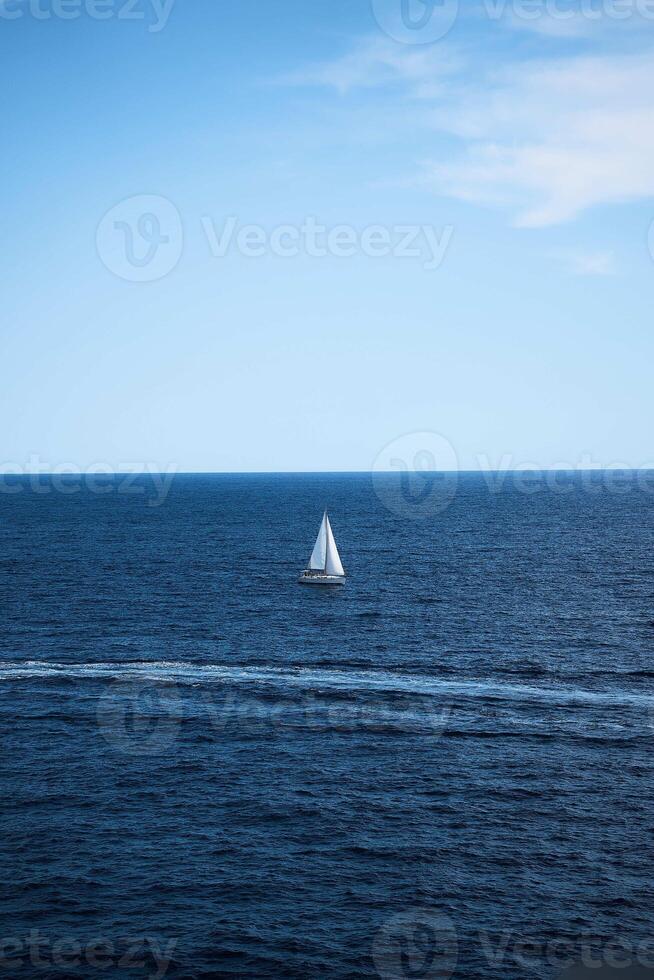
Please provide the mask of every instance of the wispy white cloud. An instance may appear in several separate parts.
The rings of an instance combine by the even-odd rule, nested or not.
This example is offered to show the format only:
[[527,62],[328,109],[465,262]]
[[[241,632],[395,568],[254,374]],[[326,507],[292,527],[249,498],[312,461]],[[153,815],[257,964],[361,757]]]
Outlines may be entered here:
[[519,66],[492,80],[485,90],[479,89],[447,107],[438,107],[433,116],[434,126],[460,136],[464,145],[456,159],[437,160],[430,169],[433,187],[453,196],[489,204],[504,196],[518,206],[514,221],[520,226],[535,227],[564,222],[595,205],[654,197],[654,60],[649,56],[581,57],[537,65]]
[[617,266],[615,254],[612,250],[597,251],[577,250],[567,250],[553,253],[552,257],[558,260],[566,266],[572,275],[583,277],[611,277],[617,274]]
[[319,86],[333,88],[342,95],[358,88],[374,88],[402,84],[409,87],[413,96],[420,98],[436,98],[442,91],[441,79],[462,70],[462,61],[455,55],[435,46],[420,48],[404,47],[382,37],[374,36],[363,40],[352,50],[338,59],[312,65],[281,77],[277,81],[283,84],[302,86]]
[[445,157],[442,140],[433,139],[439,148],[415,180],[443,195],[481,204],[511,207],[515,224],[525,227],[540,227],[568,221],[592,206],[654,197],[654,49],[632,54],[559,57],[547,60],[508,63],[500,70],[486,69],[471,58],[466,66],[460,56],[438,45],[419,50],[374,38],[340,59],[310,69],[286,80],[298,84],[326,85],[344,93],[395,85],[403,94],[411,111],[422,158],[429,157],[429,132],[453,135]]
[[576,39],[590,36],[599,29],[599,25],[578,14],[568,19],[559,19],[548,16],[541,16],[536,19],[527,19],[517,16],[515,12],[508,12],[506,19],[507,25],[515,30],[534,33],[542,37],[547,37],[559,39]]

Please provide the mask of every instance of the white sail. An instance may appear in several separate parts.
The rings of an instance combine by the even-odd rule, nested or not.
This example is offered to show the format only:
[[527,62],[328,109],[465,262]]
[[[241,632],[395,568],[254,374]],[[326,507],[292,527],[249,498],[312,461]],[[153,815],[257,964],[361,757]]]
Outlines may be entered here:
[[326,512],[325,512],[309,563],[309,569],[324,571],[326,567],[327,555],[327,532],[328,520]]
[[326,553],[325,570],[328,574],[333,575],[344,576],[345,574],[341,561],[328,517],[326,512],[322,523],[326,526]]
[[309,568],[314,571],[320,571],[330,575],[344,576],[345,574],[338,551],[327,513],[325,512],[309,563]]
[[309,563],[309,567],[301,574],[298,580],[300,584],[327,586],[343,585],[345,581],[345,572],[338,551],[327,513],[325,511]]

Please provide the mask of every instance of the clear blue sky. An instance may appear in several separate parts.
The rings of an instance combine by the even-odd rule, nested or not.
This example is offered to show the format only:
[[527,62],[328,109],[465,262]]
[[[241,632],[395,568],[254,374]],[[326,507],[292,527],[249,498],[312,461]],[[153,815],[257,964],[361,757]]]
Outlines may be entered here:
[[[547,465],[590,455],[596,462],[641,465],[654,459],[650,428],[654,411],[654,264],[648,248],[648,230],[654,215],[654,23],[635,10],[628,19],[541,16],[527,20],[512,4],[466,4],[445,36],[419,45],[415,33],[395,38],[399,0],[265,0],[248,3],[176,0],[164,25],[148,0],[133,8],[138,20],[118,16],[126,0],[105,0],[108,18],[46,16],[48,0],[1,0],[0,36],[3,109],[1,393],[3,424],[0,468],[37,458],[50,462],[174,465],[183,470],[366,470],[383,447],[404,433],[433,429],[450,439],[462,468],[475,468],[478,456]],[[453,232],[440,267],[425,268],[429,257],[355,255],[245,255],[234,246],[223,256],[213,256],[202,218],[219,230],[229,216],[271,232],[281,224],[300,228],[309,215],[325,226],[385,227],[424,225]],[[127,234],[102,217],[121,201],[143,195],[166,198],[183,222],[178,261],[167,275],[142,283],[114,274],[107,236]]]

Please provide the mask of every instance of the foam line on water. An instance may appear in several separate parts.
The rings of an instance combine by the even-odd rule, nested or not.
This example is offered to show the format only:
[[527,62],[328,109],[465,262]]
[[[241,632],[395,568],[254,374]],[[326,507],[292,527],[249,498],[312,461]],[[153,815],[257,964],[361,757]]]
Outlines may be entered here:
[[372,670],[342,670],[301,667],[266,667],[211,664],[200,665],[176,662],[160,662],[73,664],[52,663],[45,661],[27,661],[0,664],[0,680],[37,679],[132,679],[195,685],[205,683],[263,684],[311,689],[322,688],[343,691],[402,693],[439,697],[452,696],[573,705],[577,704],[617,706],[624,705],[654,705],[654,695],[622,691],[596,691],[570,686],[545,687],[508,683],[496,680],[472,679],[456,680]]

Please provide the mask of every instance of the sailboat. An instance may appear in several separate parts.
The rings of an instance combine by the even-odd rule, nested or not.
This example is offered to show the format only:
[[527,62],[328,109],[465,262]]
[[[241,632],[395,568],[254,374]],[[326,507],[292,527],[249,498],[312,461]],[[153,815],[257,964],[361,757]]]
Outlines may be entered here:
[[345,581],[345,572],[338,551],[327,512],[325,511],[313,551],[310,560],[308,568],[303,571],[299,579],[299,583],[310,585],[343,585]]

